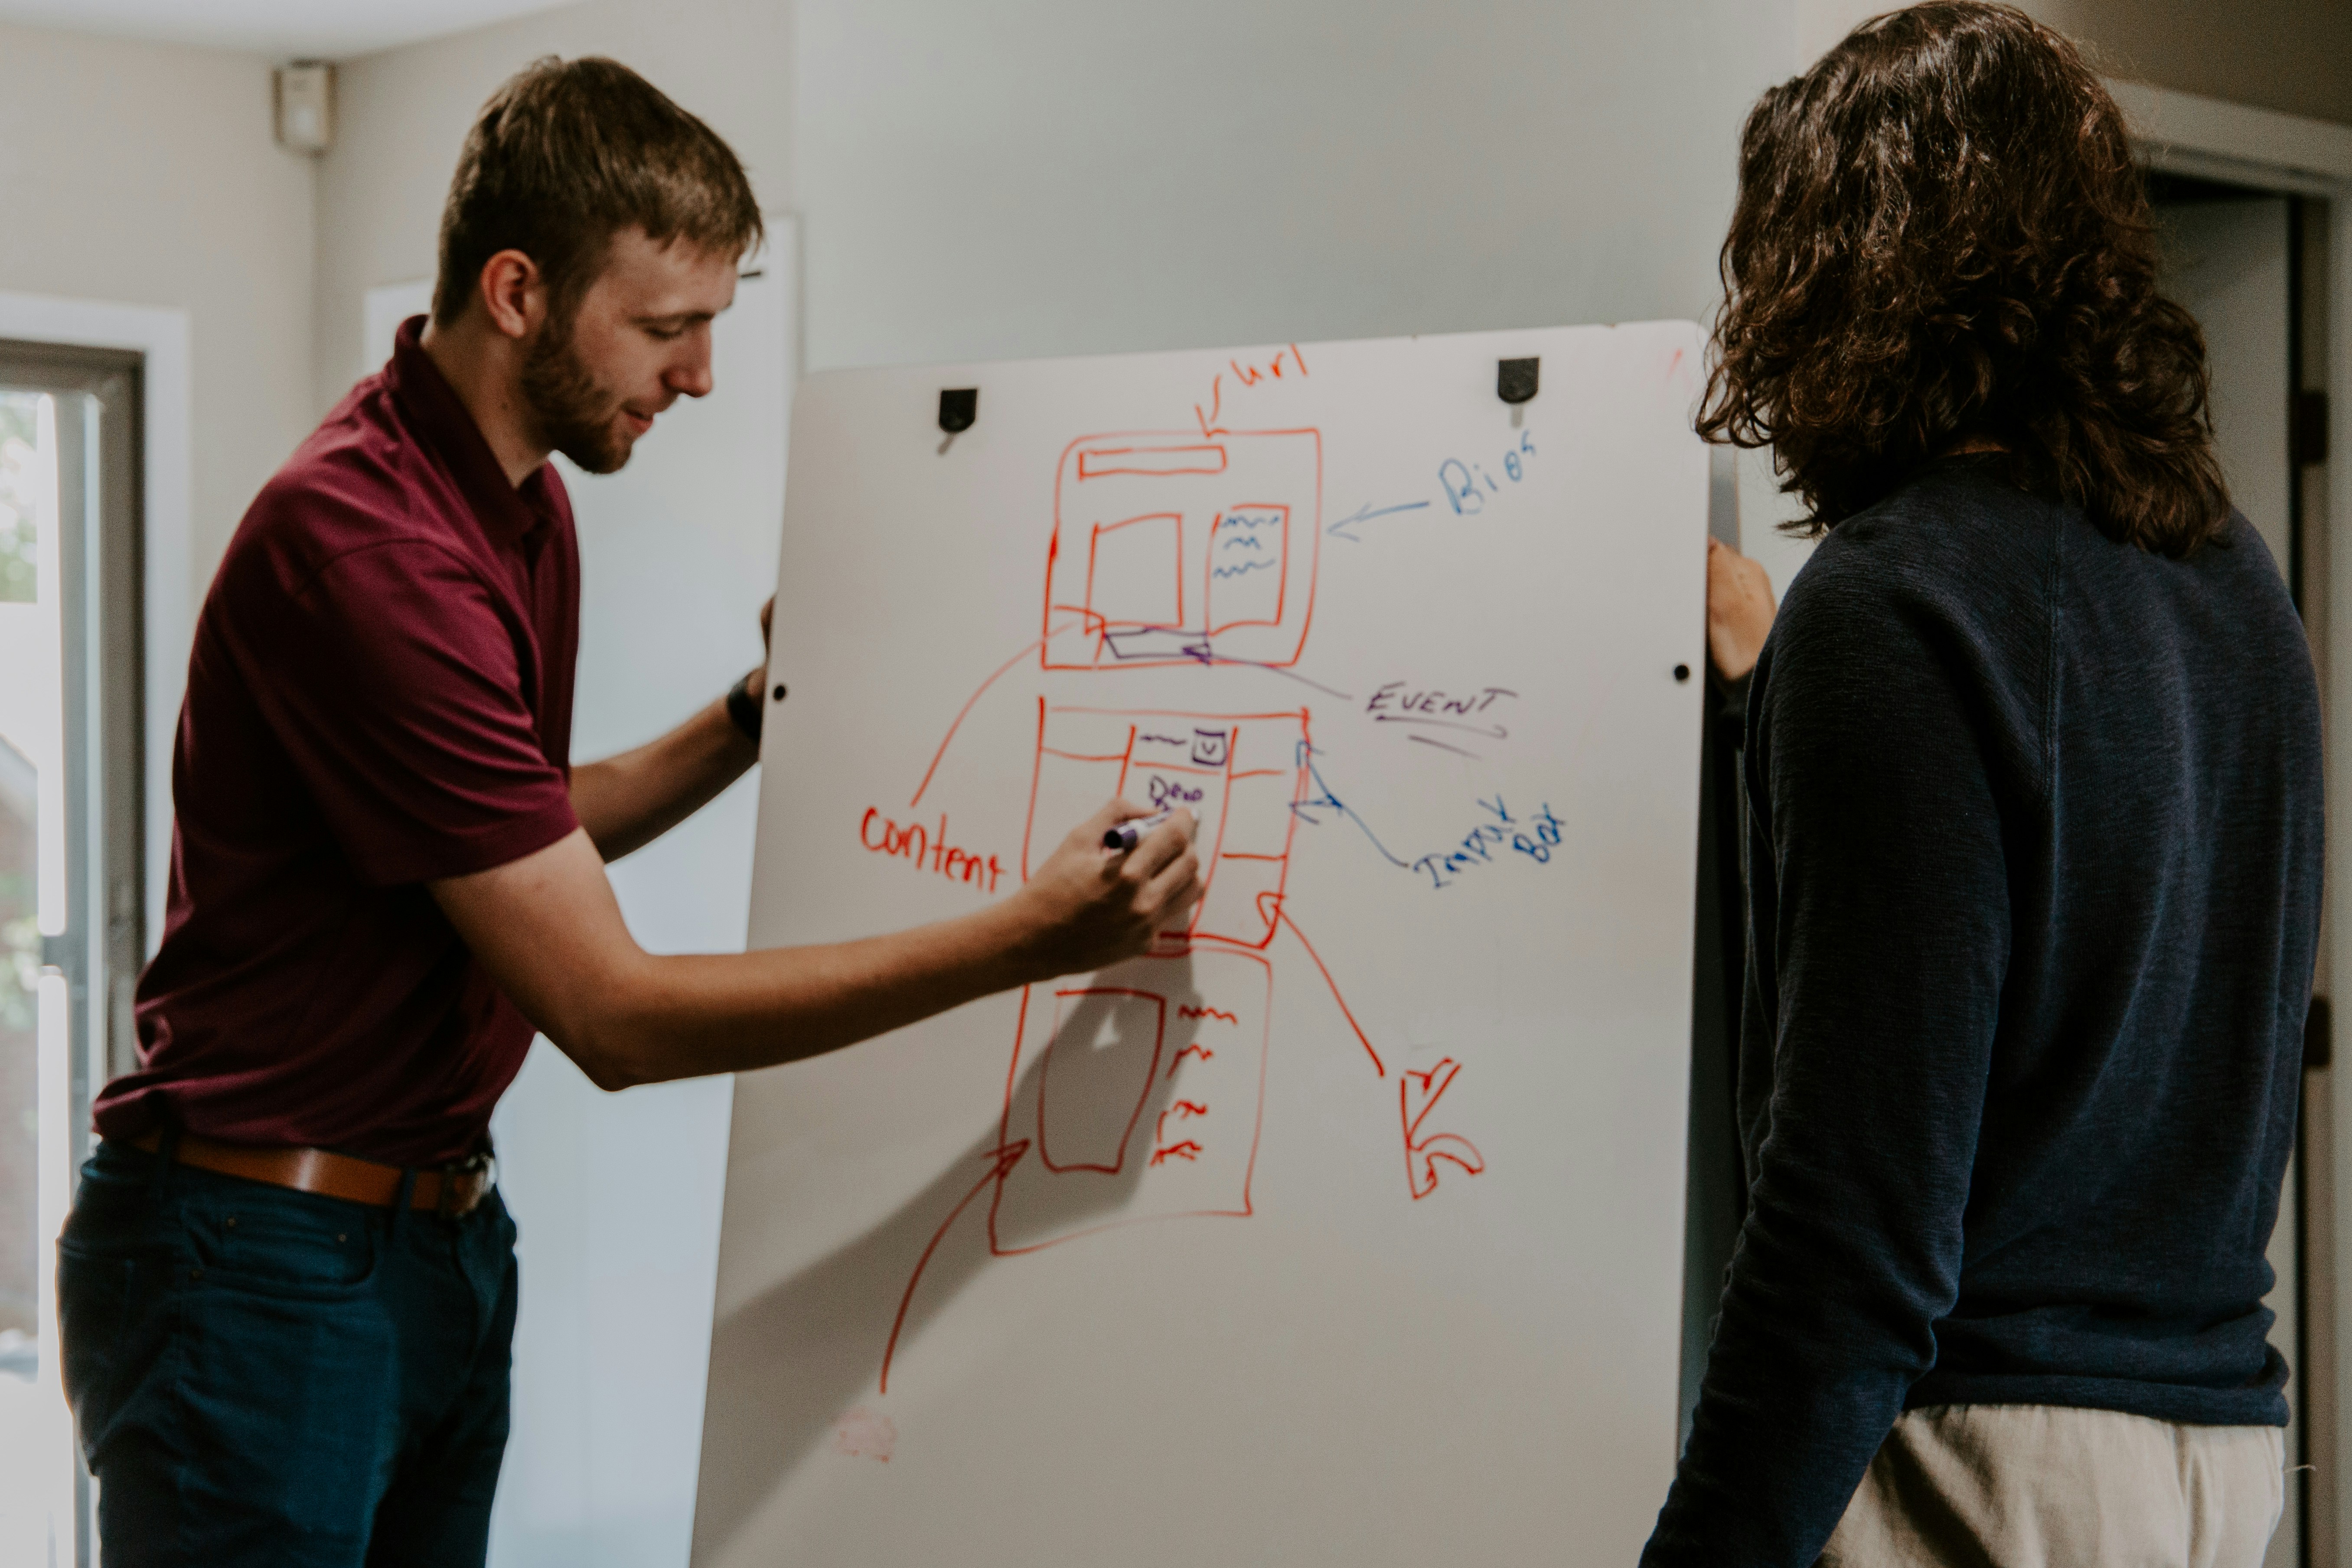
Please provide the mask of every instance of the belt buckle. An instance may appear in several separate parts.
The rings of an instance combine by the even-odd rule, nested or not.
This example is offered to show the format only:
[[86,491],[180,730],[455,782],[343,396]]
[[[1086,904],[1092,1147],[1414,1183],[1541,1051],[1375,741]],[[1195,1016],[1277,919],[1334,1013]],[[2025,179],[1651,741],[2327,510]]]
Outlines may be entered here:
[[495,1158],[488,1152],[482,1152],[443,1168],[436,1215],[446,1219],[461,1219],[473,1212],[494,1184]]

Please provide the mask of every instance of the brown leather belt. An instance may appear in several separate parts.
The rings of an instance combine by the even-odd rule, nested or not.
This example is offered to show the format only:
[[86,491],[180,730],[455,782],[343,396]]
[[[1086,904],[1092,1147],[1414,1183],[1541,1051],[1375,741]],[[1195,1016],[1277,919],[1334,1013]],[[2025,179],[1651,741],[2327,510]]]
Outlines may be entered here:
[[[379,1207],[395,1205],[404,1169],[309,1147],[256,1146],[227,1143],[184,1132],[177,1141],[174,1158],[180,1163],[222,1174]],[[463,1217],[478,1205],[494,1185],[494,1166],[489,1155],[482,1153],[460,1164],[415,1172],[410,1207],[431,1210],[449,1217]],[[152,1131],[131,1141],[133,1146],[152,1153],[161,1147],[161,1133]]]

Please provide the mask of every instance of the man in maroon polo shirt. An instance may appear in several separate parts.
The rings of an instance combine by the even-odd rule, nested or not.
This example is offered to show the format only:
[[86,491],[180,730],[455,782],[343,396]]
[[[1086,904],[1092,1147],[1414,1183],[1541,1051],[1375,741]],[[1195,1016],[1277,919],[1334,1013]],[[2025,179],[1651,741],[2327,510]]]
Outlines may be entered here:
[[174,757],[175,839],[166,930],[138,991],[142,1063],[99,1098],[94,1155],[59,1247],[65,1377],[99,1494],[109,1564],[478,1564],[504,1440],[516,1289],[512,1226],[487,1173],[487,1122],[538,1029],[606,1088],[786,1062],[857,1041],[986,994],[1128,956],[1197,895],[1188,821],[1160,827],[1124,858],[1100,849],[1104,829],[1137,810],[1116,801],[1077,829],[1025,888],[968,918],[833,946],[708,956],[648,956],[630,940],[603,867],[684,819],[755,762],[760,673],[669,734],[625,755],[573,769],[568,762],[580,573],[571,510],[548,454],[611,472],[673,399],[710,390],[709,321],[731,300],[738,262],[761,236],[749,181],[719,138],[622,66],[596,59],[534,65],[494,95],[466,143],[445,216],[434,316],[403,327],[391,363],[355,388],[262,491],[236,533],[199,619]]

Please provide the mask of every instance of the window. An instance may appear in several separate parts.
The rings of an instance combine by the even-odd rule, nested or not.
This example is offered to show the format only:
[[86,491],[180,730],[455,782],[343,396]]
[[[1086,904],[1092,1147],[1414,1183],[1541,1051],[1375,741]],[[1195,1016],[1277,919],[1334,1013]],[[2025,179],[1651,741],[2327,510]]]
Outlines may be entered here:
[[88,1483],[74,1448],[57,1363],[52,1245],[89,1142],[89,1106],[94,1088],[131,1061],[136,1047],[130,1003],[143,947],[141,851],[140,358],[136,354],[0,342],[0,1468],[14,1483],[0,1504],[0,1562],[58,1564],[90,1562]]

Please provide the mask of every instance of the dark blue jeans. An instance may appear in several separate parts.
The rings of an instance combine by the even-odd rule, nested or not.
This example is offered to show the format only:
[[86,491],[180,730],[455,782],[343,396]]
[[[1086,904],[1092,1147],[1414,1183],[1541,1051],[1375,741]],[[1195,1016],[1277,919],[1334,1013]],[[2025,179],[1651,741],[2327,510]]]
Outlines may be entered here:
[[489,1514],[509,1426],[510,1343],[518,1303],[514,1228],[495,1192],[463,1220],[371,1207],[193,1169],[110,1142],[89,1160],[60,1241],[59,1288],[63,1375],[88,1463],[98,1479],[100,1530],[107,1568],[463,1568],[484,1562]]

